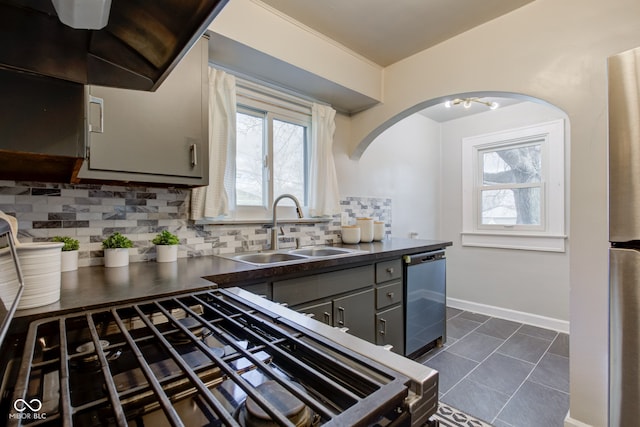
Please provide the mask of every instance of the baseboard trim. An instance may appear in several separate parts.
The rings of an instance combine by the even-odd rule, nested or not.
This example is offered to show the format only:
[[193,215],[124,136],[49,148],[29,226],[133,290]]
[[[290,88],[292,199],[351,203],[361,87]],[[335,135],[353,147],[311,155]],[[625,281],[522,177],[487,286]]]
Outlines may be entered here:
[[569,321],[566,321],[524,312],[493,306],[452,298],[447,298],[447,306],[490,316],[527,324],[557,331],[563,333],[569,333]]
[[587,424],[574,419],[570,417],[570,412],[568,412],[566,417],[565,418],[564,423],[564,427],[593,427],[589,424]]

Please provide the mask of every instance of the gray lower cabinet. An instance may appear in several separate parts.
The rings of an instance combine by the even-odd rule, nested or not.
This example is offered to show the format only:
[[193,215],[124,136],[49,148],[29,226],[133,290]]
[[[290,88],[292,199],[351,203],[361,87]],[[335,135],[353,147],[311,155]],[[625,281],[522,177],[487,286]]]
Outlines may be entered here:
[[374,292],[372,288],[368,290],[337,298],[333,300],[333,310],[334,326],[347,328],[349,333],[371,342],[375,342],[375,335],[372,326],[374,319]]
[[403,272],[401,259],[392,259],[374,264],[297,278],[273,282],[272,292],[273,300],[287,305],[297,311],[312,315],[314,319],[335,327],[346,328],[349,333],[379,345],[391,345],[394,352],[404,355],[404,323]]
[[292,308],[300,312],[313,315],[313,318],[331,326],[342,328],[346,328],[348,333],[371,342],[375,342],[375,335],[372,327],[374,320],[374,292],[372,288],[362,291],[321,302],[308,305],[293,307]]
[[208,185],[208,46],[206,38],[201,38],[154,93],[108,87],[88,86],[87,116],[88,126],[88,157],[77,175],[80,180],[104,180],[142,182],[194,186]]
[[313,319],[317,320],[330,326],[334,326],[333,318],[333,301],[323,302],[314,304],[307,306],[296,308],[297,311],[310,315]]
[[401,304],[375,314],[376,332],[376,337],[375,341],[377,345],[392,345],[392,351],[399,354],[403,354],[404,350],[404,319],[403,308]]
[[375,265],[376,276],[376,286],[375,291],[376,295],[375,334],[375,343],[379,345],[388,345],[392,346],[391,351],[399,354],[404,355],[405,351],[405,346],[404,301],[403,265],[401,259],[395,259],[391,260],[379,262]]

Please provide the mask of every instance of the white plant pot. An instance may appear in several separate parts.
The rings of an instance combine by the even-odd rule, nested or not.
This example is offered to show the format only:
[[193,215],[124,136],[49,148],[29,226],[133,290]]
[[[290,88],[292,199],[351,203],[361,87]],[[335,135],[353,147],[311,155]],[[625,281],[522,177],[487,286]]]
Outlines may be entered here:
[[178,245],[156,245],[157,259],[156,257],[157,262],[161,263],[168,262],[175,262],[177,259],[177,255]]
[[112,249],[104,249],[104,263],[105,267],[119,267],[128,266],[129,262],[129,252],[128,248],[116,248]]
[[74,271],[78,269],[78,250],[74,250],[70,251],[61,251],[61,272]]

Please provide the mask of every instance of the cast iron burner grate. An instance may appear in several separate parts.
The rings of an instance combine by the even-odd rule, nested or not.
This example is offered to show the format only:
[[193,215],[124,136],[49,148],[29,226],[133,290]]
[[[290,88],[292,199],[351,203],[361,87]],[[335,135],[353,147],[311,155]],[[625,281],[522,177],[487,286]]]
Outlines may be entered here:
[[263,390],[275,388],[260,385],[273,382],[279,393],[287,393],[307,409],[307,425],[400,425],[408,423],[409,415],[406,401],[410,380],[403,375],[225,290],[214,290],[122,305],[116,307],[37,320],[30,324],[12,398],[12,402],[40,402],[38,412],[23,407],[20,416],[10,416],[8,425],[155,426],[206,425],[235,426],[248,424],[243,417],[245,401],[249,401],[256,412],[270,418],[269,425],[294,425],[287,410]]

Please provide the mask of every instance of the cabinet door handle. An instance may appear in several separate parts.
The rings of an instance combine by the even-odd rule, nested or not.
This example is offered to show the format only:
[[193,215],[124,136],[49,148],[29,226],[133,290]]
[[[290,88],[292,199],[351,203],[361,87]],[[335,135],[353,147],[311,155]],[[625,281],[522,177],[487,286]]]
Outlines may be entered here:
[[381,318],[380,320],[381,328],[379,331],[380,335],[385,335],[386,333],[386,325],[387,323],[385,319]]
[[325,311],[323,314],[324,316],[324,322],[329,325],[331,325],[331,315],[330,313]]
[[386,270],[389,274],[393,274],[394,273],[394,269],[393,267],[388,267]]
[[393,299],[394,297],[394,292],[388,292],[387,295],[389,299]]
[[191,144],[190,147],[191,162],[191,166],[193,167],[197,165],[197,145],[195,144]]
[[96,104],[99,108],[99,122],[100,124],[98,128],[95,127],[89,117],[89,125],[88,123],[89,132],[98,133],[103,133],[104,129],[104,100],[101,98],[89,95],[89,104]]
[[344,311],[345,309],[342,307],[338,307],[338,325],[340,326],[344,326],[344,318],[345,320]]

